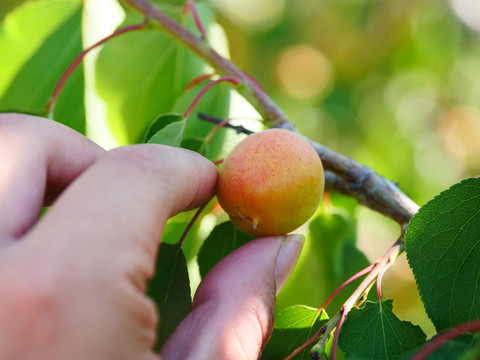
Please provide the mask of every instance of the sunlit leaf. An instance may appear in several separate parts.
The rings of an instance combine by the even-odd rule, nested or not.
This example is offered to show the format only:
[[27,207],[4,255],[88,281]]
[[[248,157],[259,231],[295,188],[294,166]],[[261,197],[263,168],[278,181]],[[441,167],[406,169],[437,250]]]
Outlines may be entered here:
[[185,128],[185,120],[182,115],[178,114],[163,114],[165,115],[158,116],[152,123],[147,131],[147,134],[145,135],[145,139],[148,143],[161,144],[178,147],[181,145],[184,132]]
[[[143,135],[149,123],[159,114],[175,111],[181,113],[186,111],[191,102],[178,106],[180,99],[196,95],[198,91],[187,90],[186,85],[197,76],[206,72],[210,72],[205,63],[182,44],[175,41],[164,32],[155,27],[144,30],[125,34],[105,44],[99,56],[96,69],[96,86],[100,96],[107,106],[107,117],[108,123],[116,139],[121,143],[137,142]],[[226,116],[228,108],[228,92],[217,93],[218,89],[212,89],[212,92],[208,92],[202,102],[206,107],[202,110],[221,116]],[[198,4],[198,11],[207,30],[213,23],[213,12],[205,3]],[[194,31],[198,31],[190,15],[181,19],[181,6],[177,11],[167,11],[168,15],[182,22],[188,22],[187,26]],[[138,14],[129,12],[124,24],[140,23],[142,19]],[[211,127],[209,124],[201,123],[204,137]],[[200,122],[193,115],[190,120],[195,123]],[[190,133],[187,125],[187,133],[190,138]],[[199,104],[198,110],[202,109],[202,104]]]
[[[318,310],[310,307],[299,305],[287,308],[275,316],[274,328],[270,339],[261,357],[262,360],[270,360],[283,359],[304,343],[318,331],[329,318],[324,311],[319,312]],[[294,359],[303,360],[311,359],[309,353],[309,349],[306,349]]]
[[[0,82],[0,93],[4,93],[0,99],[0,109],[5,110],[27,112],[38,111],[44,109],[57,83],[70,64],[82,50],[81,23],[81,15],[82,9],[81,2],[75,1],[52,1],[48,2],[29,2],[18,8],[8,16],[5,23],[0,36],[2,75]],[[85,132],[84,92],[83,69],[81,63],[65,85],[55,107],[54,119],[67,125],[81,132]],[[12,29],[17,27],[22,30],[18,33]]]

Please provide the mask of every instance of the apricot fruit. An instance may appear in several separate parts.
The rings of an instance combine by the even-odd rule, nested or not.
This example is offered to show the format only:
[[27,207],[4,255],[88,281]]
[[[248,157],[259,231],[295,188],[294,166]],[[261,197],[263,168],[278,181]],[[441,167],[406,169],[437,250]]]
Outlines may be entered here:
[[232,221],[242,232],[256,236],[269,236],[286,234],[296,229],[305,223],[315,212],[323,195],[324,185],[324,175],[322,163],[319,156],[310,144],[292,132],[284,129],[269,129],[249,136],[239,143],[224,160],[219,170],[219,175],[216,192],[219,203],[230,217]]

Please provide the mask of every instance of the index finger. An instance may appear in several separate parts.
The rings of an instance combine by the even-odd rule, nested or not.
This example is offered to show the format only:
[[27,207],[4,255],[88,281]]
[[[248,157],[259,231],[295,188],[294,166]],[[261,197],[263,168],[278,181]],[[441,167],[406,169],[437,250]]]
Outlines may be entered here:
[[164,225],[169,217],[185,209],[199,206],[213,195],[217,177],[216,167],[209,161],[198,154],[187,150],[160,145],[142,144],[115,149],[106,154],[81,175],[74,183],[69,186],[31,232],[30,244],[38,243],[38,251],[47,252],[54,248],[67,264],[77,263],[84,264],[90,268],[101,270],[108,264],[115,269],[119,267],[129,272],[127,277],[134,278],[140,286],[147,280],[153,271],[156,252]]
[[105,152],[102,148],[75,131],[65,126],[48,119],[20,114],[0,114],[0,243],[19,238],[25,234],[37,220],[46,196],[48,202],[52,201],[63,189],[100,156]]

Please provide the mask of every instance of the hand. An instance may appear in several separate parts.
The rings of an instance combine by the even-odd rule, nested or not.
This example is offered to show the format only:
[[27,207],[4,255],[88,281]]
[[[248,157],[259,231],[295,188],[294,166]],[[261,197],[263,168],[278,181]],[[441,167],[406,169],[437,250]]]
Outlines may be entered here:
[[[198,154],[181,149],[157,145],[138,145],[119,148],[108,152],[72,130],[50,120],[15,114],[1,114],[0,123],[0,360],[64,360],[159,359],[151,350],[155,341],[157,316],[154,304],[144,293],[147,281],[152,275],[159,240],[167,219],[180,211],[198,206],[209,199],[214,191],[217,173],[214,165]],[[257,239],[245,245],[225,258],[207,275],[196,292],[192,311],[167,341],[161,352],[162,359],[257,359],[270,333],[275,296],[292,271],[303,244],[303,238],[298,236]],[[53,204],[48,212],[38,221],[42,205]]]

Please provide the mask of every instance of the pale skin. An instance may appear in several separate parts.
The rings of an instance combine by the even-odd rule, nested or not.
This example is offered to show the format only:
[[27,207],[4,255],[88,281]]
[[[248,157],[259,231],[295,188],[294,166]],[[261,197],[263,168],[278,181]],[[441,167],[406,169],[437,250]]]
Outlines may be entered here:
[[[163,229],[168,218],[181,211],[199,206],[213,196],[217,175],[216,166],[199,155],[182,149],[156,145],[137,145],[119,148],[108,152],[73,130],[47,119],[16,114],[0,114],[0,359],[72,360],[221,359],[257,359],[271,331],[275,297],[292,271],[301,250],[303,238],[299,235],[260,238],[248,243],[225,258],[207,275],[196,292],[192,311],[167,341],[159,355],[152,351],[158,317],[154,303],[145,294],[146,281],[152,276],[156,254]],[[37,221],[42,205],[52,205],[44,217]]]

